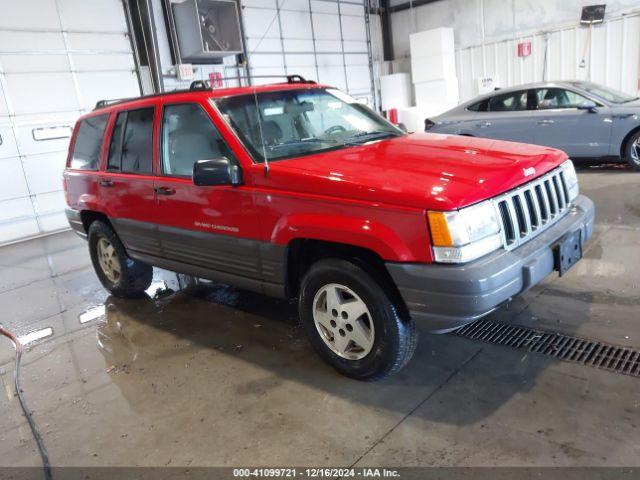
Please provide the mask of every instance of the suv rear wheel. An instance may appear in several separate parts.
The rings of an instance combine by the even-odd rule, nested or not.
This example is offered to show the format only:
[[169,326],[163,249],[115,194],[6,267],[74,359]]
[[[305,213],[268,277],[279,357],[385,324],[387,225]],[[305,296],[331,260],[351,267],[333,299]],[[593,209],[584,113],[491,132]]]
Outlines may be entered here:
[[299,302],[300,316],[307,335],[320,356],[342,374],[361,380],[376,380],[395,373],[408,363],[416,347],[417,337],[415,326],[410,318],[401,318],[400,311],[378,282],[362,268],[344,259],[324,259],[313,264],[302,280]]
[[153,272],[152,266],[139,262],[128,257],[123,245],[111,227],[104,222],[97,220],[90,224],[88,232],[88,241],[90,254],[95,271],[103,286],[115,296],[123,298],[133,298],[142,296],[151,283]]
[[625,150],[625,157],[630,165],[636,170],[640,170],[640,130],[632,135],[627,142]]

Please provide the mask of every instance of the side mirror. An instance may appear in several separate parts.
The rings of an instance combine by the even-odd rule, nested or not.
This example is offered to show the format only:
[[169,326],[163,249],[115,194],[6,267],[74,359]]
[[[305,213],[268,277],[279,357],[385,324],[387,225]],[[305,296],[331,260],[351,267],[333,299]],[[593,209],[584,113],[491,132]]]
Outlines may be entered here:
[[196,161],[193,167],[193,181],[195,185],[200,186],[235,185],[242,185],[242,176],[241,169],[230,161],[227,157],[221,157],[214,159]]
[[595,102],[590,100],[585,100],[582,104],[578,105],[578,109],[583,110],[587,110],[592,113],[596,113],[597,111],[597,106]]

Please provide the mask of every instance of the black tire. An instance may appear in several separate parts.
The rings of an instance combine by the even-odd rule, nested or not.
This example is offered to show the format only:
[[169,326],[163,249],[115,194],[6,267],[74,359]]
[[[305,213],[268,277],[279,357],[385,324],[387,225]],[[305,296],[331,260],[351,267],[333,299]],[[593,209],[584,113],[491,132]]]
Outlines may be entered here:
[[[139,298],[145,295],[145,290],[152,284],[153,268],[148,265],[130,258],[127,254],[122,243],[111,226],[102,221],[97,220],[92,222],[88,230],[88,241],[90,254],[94,269],[103,286],[115,296],[122,298]],[[117,255],[116,260],[120,268],[119,278],[114,281],[110,280],[100,264],[97,245],[101,238],[106,239],[113,247]]]
[[[640,146],[637,147],[637,152],[631,152],[634,147],[634,143],[638,142],[640,145],[640,131],[638,131],[631,135],[631,136],[626,142],[624,154],[627,161],[635,170],[640,170]],[[636,157],[634,160],[634,156]]]
[[[393,295],[387,294],[379,282],[362,268],[346,259],[328,258],[319,261],[312,265],[302,280],[299,301],[299,308],[302,324],[313,346],[322,358],[339,372],[346,376],[360,380],[377,380],[396,373],[408,363],[415,351],[418,335],[413,321],[409,318],[405,318],[399,313],[403,310],[392,301]],[[346,359],[336,354],[323,340],[314,321],[314,299],[318,291],[328,284],[339,284],[347,287],[358,295],[366,305],[371,315],[375,330],[373,345],[369,353],[361,359]]]

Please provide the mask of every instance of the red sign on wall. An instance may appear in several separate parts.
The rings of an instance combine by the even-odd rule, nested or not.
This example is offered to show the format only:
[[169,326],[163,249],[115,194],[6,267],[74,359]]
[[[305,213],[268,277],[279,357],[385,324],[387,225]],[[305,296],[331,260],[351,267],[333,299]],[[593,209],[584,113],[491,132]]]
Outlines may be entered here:
[[532,45],[530,41],[526,41],[528,42],[524,42],[518,43],[517,48],[517,53],[518,57],[526,57],[530,55],[531,55],[532,49]]
[[222,73],[220,72],[212,72],[210,73],[209,74],[209,80],[211,88],[218,88],[223,87],[223,80]]

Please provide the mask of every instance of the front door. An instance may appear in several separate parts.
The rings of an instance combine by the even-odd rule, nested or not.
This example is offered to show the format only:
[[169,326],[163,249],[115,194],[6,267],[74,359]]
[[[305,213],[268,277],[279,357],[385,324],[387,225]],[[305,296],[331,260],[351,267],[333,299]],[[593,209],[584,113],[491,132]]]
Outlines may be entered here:
[[160,159],[161,173],[155,183],[158,231],[163,257],[173,263],[165,265],[174,270],[223,281],[230,279],[237,285],[253,289],[261,277],[259,254],[259,228],[251,190],[245,186],[195,186],[192,180],[193,165],[198,160],[214,159],[224,156],[233,161],[237,160],[211,119],[215,114],[208,105],[195,102],[187,103],[173,103],[169,100],[164,103],[161,122]]
[[118,112],[111,120],[111,134],[106,165],[99,177],[98,183],[101,197],[104,201],[107,212],[114,212],[108,216],[119,237],[130,254],[140,253],[156,255],[161,252],[155,232],[154,219],[155,203],[153,161],[153,131],[155,106],[152,104],[144,107]]
[[579,108],[588,99],[581,95],[570,90],[559,88],[541,88],[536,90],[537,109],[530,113],[534,123],[534,143],[555,148],[561,149],[571,157],[580,157],[595,158],[607,155],[609,151],[609,147],[612,121],[609,108],[603,105],[598,105],[595,111]]

